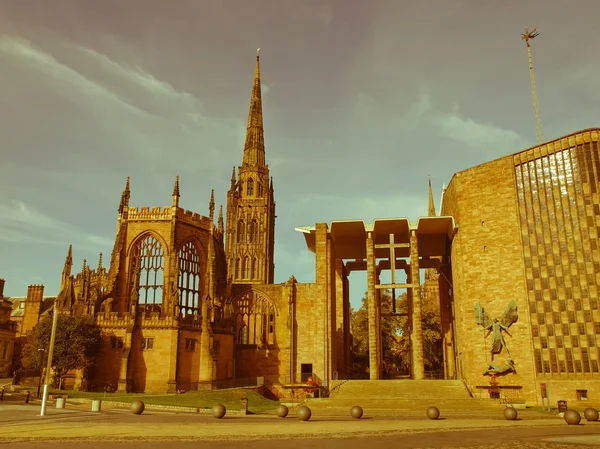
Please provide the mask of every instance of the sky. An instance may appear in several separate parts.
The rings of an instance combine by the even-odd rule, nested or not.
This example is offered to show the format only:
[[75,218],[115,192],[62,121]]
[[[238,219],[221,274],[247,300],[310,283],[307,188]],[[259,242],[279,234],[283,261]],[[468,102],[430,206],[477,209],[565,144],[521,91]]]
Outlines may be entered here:
[[[336,220],[405,217],[415,220],[427,214],[429,175],[438,209],[442,186],[458,171],[533,146],[535,135],[526,47],[519,35],[535,26],[541,34],[531,42],[545,140],[600,125],[600,3],[596,0],[507,0],[499,3],[474,0],[173,0],[105,0],[101,2],[4,0],[0,1],[0,163],[0,277],[6,279],[5,296],[24,296],[29,284],[45,284],[45,295],[57,295],[67,248],[72,242],[75,267],[81,266],[84,258],[95,268],[100,251],[109,260],[115,238],[118,205],[127,175],[131,177],[131,206],[170,206],[175,175],[180,175],[181,207],[207,216],[211,188],[217,204],[225,204],[232,166],[241,164],[256,52],[260,46],[266,157],[274,180],[276,204],[275,282],[285,282],[293,273],[300,283],[315,281],[314,256],[295,227]],[[351,302],[357,306],[366,288],[364,272],[351,274]]]

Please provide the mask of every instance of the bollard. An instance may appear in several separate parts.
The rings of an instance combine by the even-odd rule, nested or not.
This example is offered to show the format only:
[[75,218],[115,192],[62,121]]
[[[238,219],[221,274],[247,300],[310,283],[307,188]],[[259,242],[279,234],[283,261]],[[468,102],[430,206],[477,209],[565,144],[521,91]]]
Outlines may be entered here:
[[58,409],[64,409],[65,407],[65,398],[63,397],[58,397],[56,400],[56,402],[55,407]]
[[101,400],[92,400],[92,404],[91,411],[94,412],[100,412],[101,410]]
[[30,395],[30,391],[28,390],[26,391],[25,400],[25,404],[28,404],[29,402]]
[[240,408],[246,415],[248,412],[248,398],[241,398],[240,401]]

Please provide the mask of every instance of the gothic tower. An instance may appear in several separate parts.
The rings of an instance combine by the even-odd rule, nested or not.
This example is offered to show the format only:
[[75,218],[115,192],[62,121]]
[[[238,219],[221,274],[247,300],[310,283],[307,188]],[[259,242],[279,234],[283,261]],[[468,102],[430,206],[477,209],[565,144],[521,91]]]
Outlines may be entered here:
[[257,54],[254,81],[250,105],[242,165],[238,167],[237,180],[234,166],[227,199],[226,246],[228,277],[233,283],[250,284],[272,284],[274,279],[274,245],[275,207],[273,183],[269,175],[268,166],[265,162],[265,151],[260,76],[259,56]]

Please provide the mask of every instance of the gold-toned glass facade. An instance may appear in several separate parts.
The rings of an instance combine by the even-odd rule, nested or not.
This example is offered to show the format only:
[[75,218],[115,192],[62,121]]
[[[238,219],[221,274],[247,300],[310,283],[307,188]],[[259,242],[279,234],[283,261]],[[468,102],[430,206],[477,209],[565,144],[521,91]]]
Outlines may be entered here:
[[599,377],[600,345],[600,313],[598,309],[600,278],[599,236],[600,232],[600,159],[597,141],[577,143],[566,149],[558,142],[530,150],[514,156],[519,212],[532,331],[536,372],[541,375],[587,374]]

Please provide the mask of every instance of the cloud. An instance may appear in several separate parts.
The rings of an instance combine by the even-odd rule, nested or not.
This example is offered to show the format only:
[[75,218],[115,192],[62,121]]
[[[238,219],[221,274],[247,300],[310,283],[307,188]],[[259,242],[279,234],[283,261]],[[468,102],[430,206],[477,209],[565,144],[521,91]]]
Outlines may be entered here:
[[34,242],[55,245],[67,245],[71,243],[87,250],[94,251],[108,247],[112,247],[114,240],[85,232],[49,215],[45,214],[25,203],[17,200],[13,200],[7,203],[0,202],[0,216],[4,217],[0,225],[0,240],[11,243],[26,244]]
[[442,135],[450,138],[469,147],[487,151],[501,147],[505,148],[504,153],[510,153],[524,146],[524,140],[519,134],[514,131],[502,128],[491,124],[479,123],[470,118],[462,117],[458,110],[458,106],[455,106],[453,112],[449,114],[440,114],[436,120]]

